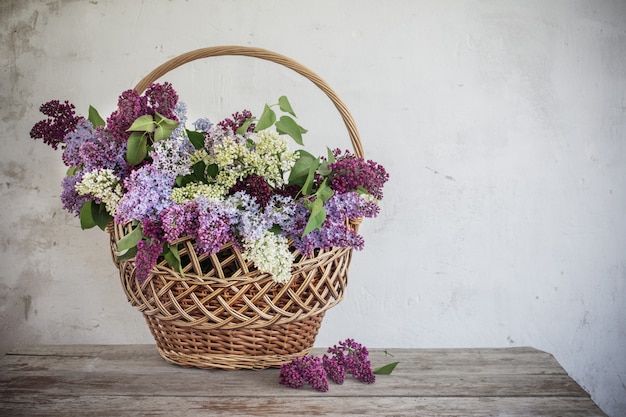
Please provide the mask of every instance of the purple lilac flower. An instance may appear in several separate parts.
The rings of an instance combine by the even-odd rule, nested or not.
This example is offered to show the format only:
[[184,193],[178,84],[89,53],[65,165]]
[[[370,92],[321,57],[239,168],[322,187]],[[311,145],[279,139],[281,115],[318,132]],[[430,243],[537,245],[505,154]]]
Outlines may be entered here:
[[196,201],[177,204],[168,207],[161,212],[160,219],[164,232],[165,239],[170,243],[184,236],[189,236],[195,240],[199,254],[214,253],[218,252],[223,245],[234,239],[230,225],[229,217],[218,210],[209,210],[205,204],[200,204]]
[[240,191],[244,191],[249,195],[255,198],[260,207],[263,208],[267,206],[272,196],[272,190],[263,177],[253,174],[241,180],[238,180],[234,186],[230,189],[229,194],[232,195]]
[[357,379],[362,382],[370,384],[375,382],[375,376],[371,367],[371,363],[368,358],[369,353],[366,347],[356,342],[352,339],[346,339],[345,341],[339,342],[339,346],[335,345],[328,349],[328,353],[334,357],[338,364],[343,367]]
[[119,177],[123,179],[127,176],[131,169],[125,160],[126,146],[126,142],[120,142],[113,140],[112,136],[102,129],[98,128],[95,132],[94,140],[83,143],[79,149],[79,157],[85,170],[90,171],[101,169],[111,169]]
[[383,186],[388,181],[389,176],[384,167],[371,160],[366,161],[362,158],[358,158],[347,150],[342,156],[339,150],[335,150],[334,153],[337,158],[335,162],[327,166],[333,172],[330,186],[335,192],[342,193],[358,190],[361,187],[368,191],[373,197],[379,200],[383,198]]
[[340,362],[337,357],[333,356],[329,356],[325,354],[322,358],[323,365],[327,375],[330,380],[339,385],[343,384],[346,374],[346,370],[344,366]]
[[321,392],[326,392],[329,388],[326,373],[321,358],[317,357],[305,356],[305,357],[293,359],[291,363],[283,364],[279,375],[279,383],[288,387],[299,388],[306,382],[315,389]]
[[142,115],[148,114],[148,99],[144,96],[140,96],[135,90],[131,89],[123,92],[118,99],[118,109],[110,115],[106,123],[106,130],[111,134],[113,139],[125,144],[130,134],[127,130],[138,117]]
[[[244,110],[241,112],[237,112],[232,115],[232,120],[231,118],[227,118],[223,120],[218,123],[218,127],[225,131],[229,131],[236,132],[238,128],[244,124],[246,120],[252,118],[252,113],[248,110]],[[247,132],[251,132],[254,131],[255,124],[253,123],[248,127]]]
[[356,250],[361,250],[364,246],[364,239],[359,233],[347,226],[346,220],[376,214],[378,209],[375,203],[368,202],[361,198],[355,193],[334,194],[324,205],[327,214],[321,228],[316,229],[303,236],[302,235],[307,224],[310,213],[302,204],[296,208],[291,222],[288,226],[288,233],[294,237],[294,246],[298,251],[306,256],[311,256],[316,248],[327,250],[336,247],[351,247]]
[[141,285],[149,276],[154,265],[155,265],[162,250],[162,244],[155,240],[142,240],[137,243],[137,254],[135,259],[136,273],[136,277]]
[[74,131],[79,120],[83,119],[83,117],[75,115],[75,106],[67,101],[62,103],[56,99],[43,104],[40,108],[40,112],[49,117],[45,120],[41,120],[34,125],[30,132],[30,137],[34,139],[41,139],[55,150],[60,143],[64,143],[64,139],[67,134]]
[[198,204],[195,202],[188,202],[181,204],[174,204],[164,209],[160,214],[160,219],[164,232],[164,236],[167,242],[171,243],[184,236],[194,233],[198,228]]
[[62,154],[62,159],[66,166],[75,167],[81,167],[84,163],[80,154],[80,149],[83,144],[95,141],[95,130],[91,122],[86,119],[82,119],[77,122],[74,131],[69,132],[65,137],[64,140],[66,146]]
[[158,221],[159,213],[173,203],[171,199],[171,193],[175,178],[171,174],[160,172],[150,165],[146,165],[132,172],[128,178],[124,181],[124,185],[127,191],[119,203],[115,217],[115,221],[122,224],[134,219],[143,222],[146,220]]
[[367,200],[361,197],[355,192],[349,192],[345,193],[335,193],[324,205],[328,217],[330,217],[335,221],[345,221],[347,219],[355,219],[363,217],[372,218],[377,216],[379,212],[379,207],[375,202]]
[[84,203],[88,201],[89,197],[79,195],[75,188],[75,185],[82,180],[82,172],[71,176],[64,177],[62,181],[62,188],[61,199],[64,209],[73,214],[78,216]]
[[215,253],[219,251],[223,245],[234,239],[228,219],[213,211],[201,212],[198,220],[199,224],[195,238],[196,240],[196,245],[199,250],[200,254]]
[[145,95],[148,100],[148,104],[151,110],[150,113],[157,112],[163,116],[172,119],[177,120],[175,112],[175,108],[178,101],[178,95],[172,86],[172,84],[168,82],[161,83],[163,84],[155,83],[151,84],[146,90]]
[[161,242],[165,241],[165,233],[161,224],[157,221],[149,220],[145,220],[142,224],[142,231],[145,236],[150,239],[157,240]]
[[299,388],[303,386],[306,382],[304,378],[302,371],[301,373],[302,363],[299,358],[294,358],[291,363],[286,363],[281,366],[279,377],[279,383],[288,387],[293,388]]

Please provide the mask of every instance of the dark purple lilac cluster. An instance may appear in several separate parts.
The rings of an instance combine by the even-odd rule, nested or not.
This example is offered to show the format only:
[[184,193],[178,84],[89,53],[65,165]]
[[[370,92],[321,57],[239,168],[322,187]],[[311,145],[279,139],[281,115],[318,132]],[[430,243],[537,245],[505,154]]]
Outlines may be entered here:
[[332,355],[328,360],[331,361],[344,369],[357,379],[362,382],[370,384],[375,382],[375,376],[372,371],[371,364],[368,358],[369,353],[366,347],[358,343],[352,339],[346,339],[345,341],[339,342],[339,346],[336,345],[328,349],[328,353]]
[[243,179],[238,180],[234,186],[230,189],[229,194],[233,195],[239,191],[243,191],[256,198],[258,204],[262,207],[266,207],[274,193],[264,178],[256,174],[252,174]]
[[49,118],[37,122],[30,131],[30,137],[33,139],[42,139],[48,145],[56,150],[61,143],[64,143],[64,139],[67,134],[74,131],[79,120],[84,119],[83,117],[75,115],[75,106],[67,101],[62,103],[58,100],[52,100],[40,106],[40,111]]
[[127,130],[137,118],[143,115],[149,114],[154,115],[156,111],[163,116],[174,120],[178,120],[174,111],[176,105],[178,101],[178,95],[170,83],[165,82],[161,84],[153,83],[146,90],[145,94],[141,95],[134,89],[125,91],[118,97],[118,108],[107,120],[107,129],[115,140],[121,143],[125,144],[130,134]]
[[343,384],[345,377],[348,372],[359,381],[370,384],[375,382],[375,376],[372,370],[367,348],[351,339],[347,339],[330,348],[327,353],[320,358],[308,356],[293,359],[291,363],[282,364],[279,376],[279,383],[292,388],[299,388],[307,383],[318,391],[325,392],[329,390],[328,379],[339,385]]
[[280,379],[279,383],[288,387],[295,388],[301,388],[306,382],[315,389],[321,392],[325,392],[329,390],[329,385],[321,358],[309,356],[293,359],[291,363],[282,365],[279,377]]
[[[234,133],[249,119],[253,117],[252,113],[248,110],[244,110],[241,112],[237,112],[232,115],[232,120],[231,118],[227,118],[219,122],[218,125],[222,130],[226,131],[230,130]],[[252,132],[256,126],[254,123],[247,127],[247,132]]]
[[327,166],[332,170],[333,175],[329,186],[337,193],[342,193],[359,190],[361,187],[371,194],[375,198],[380,201],[383,197],[382,188],[389,178],[389,175],[383,166],[371,160],[364,160],[347,151],[342,155],[340,150],[336,149],[333,152],[337,160]]

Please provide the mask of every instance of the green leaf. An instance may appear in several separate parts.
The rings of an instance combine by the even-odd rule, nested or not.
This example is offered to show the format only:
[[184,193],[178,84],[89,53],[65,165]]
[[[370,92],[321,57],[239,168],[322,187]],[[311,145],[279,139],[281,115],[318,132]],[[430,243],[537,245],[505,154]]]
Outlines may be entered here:
[[77,167],[70,167],[66,172],[66,176],[72,176],[76,174],[79,170],[81,168]]
[[327,147],[327,159],[329,164],[336,162],[336,159],[334,154],[332,150],[331,149]]
[[304,230],[302,235],[303,237],[312,231],[321,227],[323,223],[326,218],[326,212],[323,206],[323,202],[319,197],[311,204],[311,213]]
[[105,122],[94,107],[90,105],[89,108],[88,115],[88,119],[92,124],[95,127],[103,126],[106,124]]
[[293,138],[296,143],[303,146],[302,134],[308,132],[296,123],[291,117],[287,116],[282,116],[277,123],[276,121],[276,130],[281,134],[286,134]]
[[255,118],[249,118],[237,129],[236,134],[240,135],[244,135],[248,130],[248,129],[250,126],[255,120]]
[[326,202],[327,201],[333,196],[334,192],[327,184],[327,180],[324,180],[315,194],[318,198],[322,200],[322,202]]
[[92,228],[96,226],[96,224],[93,218],[92,212],[93,212],[92,208],[93,202],[90,200],[83,204],[82,208],[81,208],[79,216],[81,228],[83,230]]
[[290,104],[286,96],[281,96],[278,100],[279,107],[281,111],[288,113],[295,117],[297,117]]
[[154,140],[155,142],[166,139],[170,137],[174,129],[170,129],[169,127],[159,126],[158,125],[154,133]]
[[276,121],[276,115],[274,111],[266,104],[263,112],[254,130],[257,132],[268,128],[272,126]]
[[172,269],[176,270],[182,277],[184,274],[179,253],[177,246],[169,246],[164,249],[164,257]]
[[205,173],[206,169],[206,163],[203,161],[198,161],[193,165],[191,169],[193,174],[197,179],[201,179],[204,178]]
[[304,183],[301,188],[302,192],[304,195],[308,195],[312,194],[315,177],[316,170],[313,165],[311,168]]
[[216,178],[219,172],[219,166],[216,164],[211,164],[207,166],[206,171],[207,175],[211,177],[212,178]]
[[154,119],[152,115],[144,115],[137,118],[126,131],[129,132],[154,132],[155,126]]
[[298,157],[290,172],[288,181],[289,185],[295,185],[302,186],[306,183],[311,171],[315,172],[319,166],[319,159],[310,153],[304,150],[298,150],[296,153]]
[[155,111],[155,115],[154,119],[157,125],[163,127],[172,131],[180,124],[180,122],[166,117]]
[[135,257],[137,253],[137,247],[133,247],[118,255],[117,258],[118,261],[124,261],[129,260]]
[[138,224],[132,231],[132,232],[127,235],[123,238],[117,242],[117,250],[121,252],[136,247],[137,244],[144,236],[141,224]]
[[113,218],[108,212],[104,203],[98,204],[92,204],[92,217],[95,223],[101,230],[105,230],[107,225]]
[[205,142],[205,137],[203,133],[194,131],[187,130],[187,134],[190,141],[196,150],[198,150],[204,148]]
[[379,375],[387,375],[391,374],[396,367],[399,363],[400,362],[395,362],[388,364],[373,370],[373,373]]
[[140,132],[133,132],[129,137],[127,143],[126,159],[128,163],[132,165],[136,165],[143,161],[147,154],[147,139],[144,133]]

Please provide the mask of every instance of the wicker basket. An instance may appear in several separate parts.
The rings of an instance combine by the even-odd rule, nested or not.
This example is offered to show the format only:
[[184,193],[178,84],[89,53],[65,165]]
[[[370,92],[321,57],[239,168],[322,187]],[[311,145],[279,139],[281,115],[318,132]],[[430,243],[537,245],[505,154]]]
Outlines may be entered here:
[[[313,257],[305,257],[292,248],[295,256],[291,279],[285,284],[276,284],[270,276],[255,269],[232,244],[225,245],[217,254],[198,255],[194,249],[193,241],[187,237],[177,241],[183,266],[184,276],[171,269],[165,260],[160,260],[153,268],[150,277],[140,286],[136,278],[134,260],[119,261],[117,257],[117,242],[133,230],[127,225],[113,224],[109,228],[113,261],[119,268],[122,285],[131,304],[142,312],[154,337],[160,355],[167,361],[178,365],[202,368],[245,369],[259,369],[278,366],[296,357],[308,354],[313,345],[326,310],[335,305],[343,299],[352,252],[350,248],[335,248],[326,251],[318,250]],[[295,71],[311,81],[328,96],[345,122],[356,156],[363,156],[359,135],[352,117],[346,107],[331,88],[313,72],[287,57],[264,49],[236,46],[205,48],[189,52],[172,59],[158,67],[139,82],[135,88],[140,94],[152,83],[173,69],[197,59],[226,55],[240,55],[272,61]],[[356,230],[358,221],[350,225]]]

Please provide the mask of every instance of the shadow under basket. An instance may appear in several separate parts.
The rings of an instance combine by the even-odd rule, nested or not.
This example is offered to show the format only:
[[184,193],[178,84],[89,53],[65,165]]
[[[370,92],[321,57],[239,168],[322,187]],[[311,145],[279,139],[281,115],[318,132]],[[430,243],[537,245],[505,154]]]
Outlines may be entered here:
[[[329,250],[317,250],[312,257],[305,257],[291,247],[295,260],[288,283],[275,283],[270,275],[257,270],[232,243],[225,245],[218,253],[201,255],[195,252],[194,243],[190,238],[182,238],[176,242],[184,276],[173,270],[164,259],[159,259],[148,278],[140,284],[136,278],[134,259],[118,260],[117,242],[133,231],[130,225],[109,224],[113,261],[119,269],[121,281],[129,302],[143,313],[156,342],[159,353],[167,361],[178,365],[202,368],[242,369],[259,369],[278,366],[309,353],[314,343],[326,311],[343,299],[352,252],[352,248],[333,248]],[[264,49],[238,46],[219,46],[194,50],[171,59],[155,69],[140,81],[134,89],[141,94],[148,86],[170,71],[186,63],[199,59],[226,55],[256,58],[273,62],[290,69],[305,77],[326,94],[340,114],[346,127],[356,156],[363,157],[363,151],[356,125],[346,106],[331,88],[315,73],[290,58]],[[347,223],[353,230],[357,230],[360,219]]]

